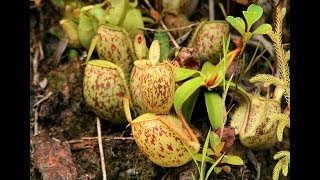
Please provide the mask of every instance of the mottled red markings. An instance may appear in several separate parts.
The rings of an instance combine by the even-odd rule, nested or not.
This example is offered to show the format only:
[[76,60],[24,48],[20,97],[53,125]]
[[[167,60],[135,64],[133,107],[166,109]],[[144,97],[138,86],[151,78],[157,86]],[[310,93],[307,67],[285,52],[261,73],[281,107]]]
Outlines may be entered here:
[[158,153],[158,156],[161,158],[165,158],[165,156],[162,156],[162,155]]
[[168,145],[167,146],[168,150],[173,151],[173,149],[171,145],[172,144]]
[[144,133],[145,137],[146,137],[145,142],[148,143],[148,139],[150,136],[149,131],[150,133],[150,129],[146,129]]
[[138,43],[140,44],[142,42],[142,38],[139,34],[138,39]]
[[164,152],[164,150],[163,146],[160,146],[160,151],[163,152]]
[[154,134],[152,134],[152,138],[150,143],[154,145],[155,145],[155,142],[156,138]]
[[116,94],[118,97],[124,97],[125,93],[124,95],[124,92],[120,92]]
[[92,98],[95,103],[95,107],[99,107],[100,105],[97,97],[94,97]]
[[100,95],[102,98],[103,92],[104,91],[100,91],[99,93],[99,97]]
[[111,85],[110,86],[110,82],[107,82],[106,85],[106,89],[109,89]]

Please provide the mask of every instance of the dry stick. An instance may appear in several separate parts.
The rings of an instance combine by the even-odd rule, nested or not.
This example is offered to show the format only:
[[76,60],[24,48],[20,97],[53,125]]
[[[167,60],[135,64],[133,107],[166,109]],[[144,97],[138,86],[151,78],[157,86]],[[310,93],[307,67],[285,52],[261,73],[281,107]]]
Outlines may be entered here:
[[39,107],[35,107],[37,108],[34,108],[35,117],[34,122],[34,136],[37,136],[38,134],[38,111]]
[[200,24],[199,22],[195,23],[185,26],[183,26],[176,28],[168,29],[164,30],[166,29],[155,29],[142,27],[138,28],[140,29],[153,32],[164,32],[175,31],[185,29],[190,28],[194,26],[196,26]]
[[[99,138],[97,137],[81,137],[80,139],[72,140],[66,142],[70,144],[77,143],[78,143],[88,140],[86,141],[92,140],[96,140]],[[106,141],[117,140],[134,140],[134,138],[132,137],[110,137],[112,138],[108,137],[102,137],[101,136],[102,140]]]
[[[169,31],[167,31],[167,33],[170,39],[173,43],[176,48],[179,49],[180,49],[180,47],[177,43],[172,35]],[[168,29],[162,20],[160,20],[160,22],[162,26],[165,30],[168,30]]]
[[69,40],[68,38],[65,38],[63,39],[59,42],[58,47],[54,53],[53,58],[54,65],[58,65],[60,61],[62,53],[64,52],[68,44]]
[[52,92],[51,92],[49,93],[48,94],[48,95],[36,102],[33,106],[34,107],[38,106],[38,105],[49,98],[52,94]]
[[36,47],[35,53],[33,59],[33,74],[34,72],[33,79],[33,84],[36,85],[37,85],[39,80],[38,66],[39,62],[38,64],[39,53],[39,49],[37,48]]
[[107,180],[106,168],[104,156],[103,149],[101,134],[101,128],[100,119],[97,117],[96,116],[97,124],[98,138],[99,148],[101,161],[103,180]]

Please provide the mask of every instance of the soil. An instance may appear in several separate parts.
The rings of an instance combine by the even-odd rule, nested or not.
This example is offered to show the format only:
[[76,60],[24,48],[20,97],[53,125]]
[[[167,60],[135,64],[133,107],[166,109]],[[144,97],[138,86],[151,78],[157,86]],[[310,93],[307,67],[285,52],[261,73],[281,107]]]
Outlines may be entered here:
[[[96,116],[85,103],[82,90],[84,70],[85,66],[81,65],[87,52],[83,49],[75,49],[68,46],[64,48],[64,39],[56,36],[54,32],[59,32],[59,21],[62,17],[61,13],[55,9],[50,1],[40,1],[39,7],[31,3],[30,16],[30,124],[31,165],[30,172],[30,179],[102,179],[101,160],[97,138],[97,127]],[[124,179],[184,180],[192,179],[192,173],[196,178],[199,173],[193,161],[183,166],[175,168],[163,168],[152,163],[138,148],[132,136],[130,127],[126,125],[114,125],[102,119],[101,126],[103,141],[104,156],[106,165],[106,173],[109,180]],[[283,141],[278,143],[269,150],[254,152],[242,146],[237,136],[229,153],[240,156],[244,161],[245,166],[232,166],[231,173],[222,172],[218,174],[212,173],[209,179],[260,179],[265,180],[272,179],[272,173],[275,162],[272,155],[281,150],[290,149],[289,130],[286,129]],[[191,119],[192,126],[196,127],[204,138],[209,126],[207,114],[203,110],[205,106],[204,98],[200,94]],[[206,15],[208,7],[207,1],[200,0],[192,20],[198,20]],[[229,13],[239,17],[239,12],[247,8],[232,1],[228,1],[231,3]],[[269,73],[265,64],[258,63],[252,69],[252,74],[259,72]],[[247,83],[248,77],[243,77],[242,85],[248,90],[254,91],[256,87]],[[286,23],[283,36],[284,42],[288,42],[290,37],[290,29]],[[256,48],[248,46],[246,53],[251,54]],[[70,59],[70,52],[75,50],[78,55]],[[272,13],[268,12],[264,20],[269,21]],[[147,39],[153,37],[150,32],[146,32]],[[287,177],[282,177],[279,179],[290,179],[290,173]],[[139,0],[139,4],[146,6],[144,2]],[[87,3],[101,2],[91,0]],[[286,2],[288,11],[290,3]],[[37,106],[33,105],[42,100]],[[42,57],[41,48],[44,53]]]

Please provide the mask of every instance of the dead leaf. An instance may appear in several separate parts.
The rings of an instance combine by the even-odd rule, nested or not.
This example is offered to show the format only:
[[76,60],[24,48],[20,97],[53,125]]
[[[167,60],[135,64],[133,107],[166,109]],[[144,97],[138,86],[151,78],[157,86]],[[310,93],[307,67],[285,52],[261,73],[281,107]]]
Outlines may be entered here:
[[43,131],[41,131],[38,136],[35,148],[34,157],[35,164],[37,168],[41,172],[43,179],[64,179],[77,180],[77,170],[71,154],[70,145],[67,143],[61,143],[53,140]]

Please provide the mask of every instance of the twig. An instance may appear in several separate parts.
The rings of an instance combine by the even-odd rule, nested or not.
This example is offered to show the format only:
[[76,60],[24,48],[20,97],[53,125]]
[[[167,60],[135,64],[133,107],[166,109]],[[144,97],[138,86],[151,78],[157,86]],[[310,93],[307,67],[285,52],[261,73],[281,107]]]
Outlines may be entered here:
[[[101,136],[102,140],[106,141],[117,140],[134,140],[134,138],[132,137],[102,137]],[[96,140],[99,138],[97,137],[81,137],[81,139],[67,141],[67,143],[71,144],[75,143],[79,143],[84,141],[87,140]]]
[[[180,47],[177,43],[172,35],[169,31],[167,31],[167,33],[170,39],[174,45],[177,49],[180,49]],[[168,30],[168,29],[162,20],[160,20],[160,22],[162,26],[165,30]]]
[[194,26],[196,26],[200,24],[199,22],[195,23],[185,26],[183,26],[176,28],[168,29],[164,30],[166,29],[155,29],[142,27],[138,28],[140,29],[153,32],[164,32],[175,31],[185,29],[190,28]]
[[274,57],[274,51],[272,47],[273,47],[273,44],[261,35],[259,34],[254,34],[252,38],[256,40],[261,42],[266,49],[268,49],[269,54],[273,57]]
[[44,58],[44,54],[42,45],[41,41],[39,41],[38,46],[39,46],[40,56],[39,61],[43,60]]
[[37,48],[36,47],[35,53],[33,59],[33,74],[34,72],[33,79],[33,84],[36,85],[37,85],[39,80],[38,66],[39,62],[38,64],[39,53],[39,49]]
[[36,102],[33,106],[34,107],[38,106],[38,105],[49,98],[52,94],[52,92],[51,92],[49,93],[48,94],[48,95]]
[[35,108],[34,109],[35,116],[34,121],[34,136],[37,136],[38,134],[38,109],[40,108],[37,107]]
[[176,41],[179,45],[187,39],[192,31],[193,30],[191,30],[187,32],[181,36],[177,39],[176,40]]
[[169,175],[171,173],[172,169],[168,169],[170,170],[161,178],[161,180],[165,180]]
[[53,58],[54,65],[58,65],[60,61],[62,53],[64,52],[68,44],[69,40],[68,38],[65,38],[63,39],[59,42],[58,47],[54,53]]
[[150,0],[144,0],[144,1],[147,5],[149,8],[153,8],[149,1]]
[[102,140],[101,135],[101,128],[100,119],[97,117],[96,116],[97,123],[98,139],[99,147],[101,162],[101,166],[102,170],[103,180],[107,180],[106,168],[104,155],[103,150]]
[[[270,56],[274,57],[274,49],[270,47],[273,47],[273,45],[267,40],[262,36],[260,35],[256,35],[256,34],[248,41],[247,45],[257,46],[259,44],[259,40],[261,44],[266,48],[270,55]],[[242,37],[232,34],[231,33],[230,38],[233,40],[237,39],[242,38]]]

